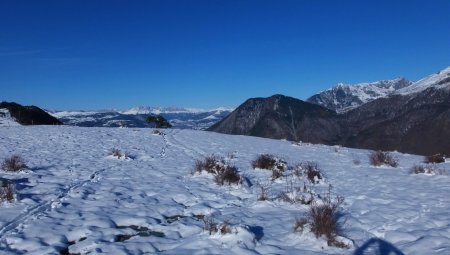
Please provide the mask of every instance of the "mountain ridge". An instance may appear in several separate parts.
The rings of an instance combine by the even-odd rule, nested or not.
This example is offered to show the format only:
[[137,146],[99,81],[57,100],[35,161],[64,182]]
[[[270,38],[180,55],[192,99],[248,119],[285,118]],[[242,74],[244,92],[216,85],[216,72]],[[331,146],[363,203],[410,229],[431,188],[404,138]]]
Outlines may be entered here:
[[394,93],[400,89],[410,86],[412,82],[404,78],[397,78],[392,80],[383,80],[367,83],[349,84],[339,83],[332,87],[322,91],[306,99],[307,102],[317,104],[336,111],[336,112],[341,113],[345,112],[358,107],[363,104],[382,97],[385,97]]
[[223,107],[209,110],[186,108],[179,108],[171,107],[167,108],[161,107],[135,107],[124,111],[114,110],[90,111],[49,111],[50,114],[59,119],[65,124],[68,125],[90,127],[143,127],[141,128],[151,127],[146,120],[148,116],[152,114],[161,115],[171,122],[174,127],[184,129],[186,128],[202,130],[209,127],[231,112],[230,109]]
[[[426,85],[420,87],[420,91],[413,90],[413,93],[392,93],[386,96],[371,100],[353,109],[339,113],[319,105],[293,98],[277,95],[266,98],[256,98],[247,100],[228,116],[207,130],[211,131],[230,134],[258,136],[262,137],[331,145],[339,145],[356,148],[379,150],[396,150],[409,153],[428,155],[439,153],[450,155],[450,147],[447,143],[450,139],[450,80],[447,75],[447,68],[428,79],[422,79]],[[290,98],[282,103],[283,107],[278,107],[273,102],[275,98]],[[266,129],[262,131],[255,131],[256,123],[264,123],[259,128]],[[290,113],[286,109],[302,112],[301,116]],[[317,110],[313,106],[322,108],[321,112]],[[261,109],[266,109],[263,115]]]

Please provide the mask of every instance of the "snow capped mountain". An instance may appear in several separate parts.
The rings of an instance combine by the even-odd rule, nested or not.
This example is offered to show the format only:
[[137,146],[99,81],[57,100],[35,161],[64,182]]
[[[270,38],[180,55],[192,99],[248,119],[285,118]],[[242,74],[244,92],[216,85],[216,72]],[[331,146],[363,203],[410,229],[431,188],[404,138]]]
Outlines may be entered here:
[[234,109],[224,108],[224,107],[208,110],[202,109],[169,107],[165,108],[161,107],[149,107],[139,106],[123,111],[110,110],[98,111],[52,111],[48,113],[61,120],[64,124],[68,125],[90,127],[117,127],[121,126],[132,127],[150,127],[146,120],[149,114],[162,114],[175,128],[204,130],[222,119],[230,113]]
[[130,115],[145,114],[164,114],[185,113],[194,113],[215,112],[227,111],[231,111],[234,109],[230,108],[221,107],[214,109],[209,109],[189,108],[167,107],[157,107],[137,106],[139,107],[134,107],[124,111],[119,112],[122,114]]
[[346,84],[340,83],[333,87],[317,94],[307,99],[308,102],[320,105],[336,111],[340,113],[350,110],[378,98],[385,97],[401,89],[409,87],[412,83],[412,82],[404,78],[398,78],[391,80],[384,80],[370,83],[350,84]]
[[417,93],[425,90],[432,87],[437,89],[448,88],[450,87],[450,66],[436,73],[426,77],[416,82],[415,82],[411,85],[396,91],[396,94],[399,94],[404,95]]

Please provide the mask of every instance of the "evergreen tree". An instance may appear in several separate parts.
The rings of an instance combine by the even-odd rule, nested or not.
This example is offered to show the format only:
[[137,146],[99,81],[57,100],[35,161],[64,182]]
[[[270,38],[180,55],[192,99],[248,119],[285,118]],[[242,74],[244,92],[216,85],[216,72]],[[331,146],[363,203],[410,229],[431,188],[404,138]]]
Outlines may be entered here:
[[171,128],[172,126],[163,116],[159,115],[151,115],[147,118],[147,122],[154,125],[157,128]]

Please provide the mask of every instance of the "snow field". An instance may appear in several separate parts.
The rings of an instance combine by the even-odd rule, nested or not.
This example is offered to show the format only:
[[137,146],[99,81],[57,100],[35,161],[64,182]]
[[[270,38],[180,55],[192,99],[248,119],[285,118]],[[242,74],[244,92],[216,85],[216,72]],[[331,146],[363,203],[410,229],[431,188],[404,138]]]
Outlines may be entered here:
[[[193,130],[164,130],[164,135],[154,135],[152,129],[126,129],[35,126],[31,127],[0,127],[0,154],[3,158],[16,153],[25,158],[29,169],[19,173],[0,172],[2,178],[12,180],[16,186],[17,198],[16,202],[0,204],[0,254],[58,254],[62,251],[85,254],[295,254],[370,254],[382,248],[407,254],[450,254],[449,175],[410,174],[411,167],[424,159],[420,156],[392,153],[399,161],[399,168],[369,166],[369,151],[308,144],[293,144],[289,142],[251,137],[233,136]],[[310,206],[279,199],[280,192],[293,191],[304,186],[317,196],[325,196],[330,183],[333,187],[333,194],[345,197],[345,201],[341,208],[344,239],[353,244],[351,249],[330,248],[322,237],[318,239],[310,232],[294,233],[293,228],[296,219],[305,215]],[[271,171],[252,168],[251,162],[262,153],[274,154],[293,166],[306,161],[313,161],[317,163],[325,178],[317,184],[308,183],[286,171],[283,177],[273,180]],[[210,173],[191,174],[196,161],[213,154],[221,156],[230,164],[235,166],[246,181],[239,185],[217,185]],[[232,232],[224,235],[205,231],[203,217],[208,217],[219,223],[228,222]],[[130,156],[119,159],[110,155],[113,147]],[[262,185],[267,187],[269,199],[264,201],[258,200]],[[449,162],[438,165],[445,171],[449,170]],[[288,192],[291,197],[297,196]]]

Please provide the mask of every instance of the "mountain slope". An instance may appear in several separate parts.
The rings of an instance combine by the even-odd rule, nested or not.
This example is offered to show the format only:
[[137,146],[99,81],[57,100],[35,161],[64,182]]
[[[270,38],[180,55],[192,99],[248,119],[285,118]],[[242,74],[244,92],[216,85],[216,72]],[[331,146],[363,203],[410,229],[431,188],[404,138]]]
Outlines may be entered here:
[[343,84],[341,83],[331,88],[310,97],[305,101],[312,103],[334,110],[340,113],[353,109],[363,104],[374,100],[378,98],[385,97],[401,89],[409,87],[412,83],[412,82],[402,78],[391,80],[386,80],[370,83],[363,83],[351,85],[352,84]]
[[11,117],[21,125],[61,125],[62,123],[57,119],[47,113],[43,110],[35,106],[23,106],[19,104],[12,102],[0,102],[0,109],[6,109]]
[[413,94],[421,92],[429,88],[443,89],[448,88],[448,87],[450,83],[450,65],[449,67],[429,76],[426,77],[416,82],[415,82],[410,86],[401,89],[397,91],[396,90],[396,94],[406,95],[411,94]]
[[431,87],[416,94],[397,95],[372,101],[344,114],[342,117],[349,128],[346,130],[346,134],[341,134],[342,138],[341,143],[346,146],[362,148],[389,150],[396,150],[419,154],[427,154],[444,153],[450,156],[450,146],[448,142],[450,139],[450,90],[435,88]]
[[231,134],[247,135],[272,138],[294,140],[300,140],[315,143],[327,141],[325,142],[331,143],[336,138],[333,136],[336,127],[334,119],[337,115],[332,111],[320,106],[282,95],[275,95],[268,98],[253,98],[246,101],[228,116],[224,119],[208,129],[210,131]]

